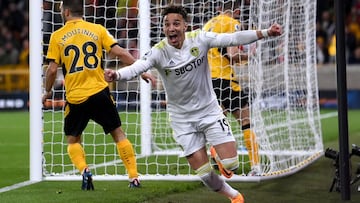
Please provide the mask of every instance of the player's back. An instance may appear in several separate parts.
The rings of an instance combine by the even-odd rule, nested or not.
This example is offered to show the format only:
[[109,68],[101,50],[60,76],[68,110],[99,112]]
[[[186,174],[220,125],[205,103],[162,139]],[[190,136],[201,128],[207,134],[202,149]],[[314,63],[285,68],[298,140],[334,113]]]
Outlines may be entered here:
[[[225,56],[226,54],[226,48],[213,48],[209,50],[208,57],[209,65],[211,69],[211,74],[212,78],[218,78],[231,79],[233,71],[231,67],[229,58]],[[203,30],[206,31],[220,33],[232,33],[236,31],[240,30],[240,22],[229,16],[224,14],[221,14],[211,19],[204,25]]]
[[[90,96],[104,89],[108,84],[104,79],[102,64],[103,52],[103,48],[110,50],[112,45],[116,43],[115,39],[107,32],[105,28],[99,25],[87,22],[81,19],[69,21],[60,29],[53,33],[51,37],[51,41],[55,42],[55,45],[50,45],[49,49],[48,58],[53,58],[57,63],[62,65],[65,81],[65,85],[67,100],[71,103],[80,103],[86,100]],[[60,57],[58,63],[56,57]]]
[[220,33],[231,33],[240,30],[240,22],[236,20],[230,16],[223,14],[221,14],[211,19],[204,25],[203,30],[206,31]]

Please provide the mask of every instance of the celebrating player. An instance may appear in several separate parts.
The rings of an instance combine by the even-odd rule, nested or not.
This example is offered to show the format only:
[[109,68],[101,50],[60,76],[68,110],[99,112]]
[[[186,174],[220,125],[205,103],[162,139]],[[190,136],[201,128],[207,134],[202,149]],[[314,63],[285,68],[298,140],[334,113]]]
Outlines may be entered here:
[[[119,46],[116,41],[103,26],[87,22],[82,19],[83,11],[83,0],[64,0],[61,6],[61,12],[65,25],[51,35],[47,57],[49,64],[46,73],[45,93],[43,96],[43,102],[52,95],[52,89],[57,73],[58,66],[62,66],[64,75],[66,98],[64,129],[68,145],[67,149],[70,159],[82,175],[83,179],[81,188],[84,190],[93,190],[92,175],[85,159],[85,153],[81,143],[81,135],[89,121],[91,119],[102,126],[105,134],[110,133],[116,145],[119,155],[127,169],[130,183],[128,187],[140,187],[140,182],[138,176],[136,158],[132,145],[125,135],[121,127],[121,122],[107,83],[104,78],[104,70],[102,66],[103,49],[107,50],[110,56],[117,56],[124,64],[132,64],[135,60],[127,51]],[[146,73],[142,75],[144,79],[148,79],[154,82],[154,78],[150,75]]]
[[[214,48],[210,49],[208,55],[209,65],[211,72],[213,87],[219,102],[224,109],[224,113],[231,112],[232,114],[242,127],[245,145],[247,149],[251,166],[251,170],[247,175],[260,175],[260,169],[258,151],[258,146],[254,132],[250,129],[249,106],[249,99],[247,94],[243,91],[234,75],[234,71],[232,67],[232,63],[237,63],[242,62],[239,60],[247,60],[247,56],[244,52],[240,50],[238,46],[232,46],[234,47],[218,48]],[[240,0],[228,0],[220,3],[219,8],[224,11],[217,16],[211,19],[204,25],[203,30],[219,33],[231,33],[240,30],[240,22],[234,19],[234,15],[239,15]],[[216,150],[211,146],[210,150],[213,160],[217,160]],[[219,165],[219,170],[222,170],[221,165]],[[232,8],[238,8],[233,11]]]
[[209,49],[213,47],[222,47],[233,46],[250,43],[265,37],[279,35],[281,31],[280,25],[274,24],[269,29],[237,32],[229,34],[220,34],[198,30],[187,33],[187,12],[182,6],[170,5],[162,11],[164,39],[155,45],[151,49],[144,57],[133,64],[116,71],[110,69],[105,71],[105,79],[110,82],[116,80],[129,80],[153,67],[157,69],[163,82],[167,98],[167,105],[175,140],[180,144],[191,167],[198,175],[204,184],[210,189],[229,198],[232,203],[244,203],[243,195],[230,186],[212,169],[206,149],[207,142],[213,146],[218,154],[219,160],[223,167],[228,173],[237,170],[239,165],[236,143],[228,122],[218,102],[212,87],[207,55]]

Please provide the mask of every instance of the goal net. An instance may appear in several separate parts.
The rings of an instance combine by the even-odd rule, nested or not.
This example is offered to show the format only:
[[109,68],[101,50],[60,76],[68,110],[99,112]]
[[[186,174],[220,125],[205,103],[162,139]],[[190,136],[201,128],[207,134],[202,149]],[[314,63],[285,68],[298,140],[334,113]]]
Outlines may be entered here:
[[[255,134],[259,149],[261,176],[246,176],[250,169],[250,164],[240,124],[229,114],[229,119],[238,144],[240,167],[238,173],[229,180],[238,181],[254,181],[279,177],[297,172],[320,157],[323,151],[317,89],[315,41],[316,0],[242,0],[239,8],[241,15],[237,17],[241,24],[242,29],[265,29],[275,22],[282,26],[284,32],[280,37],[262,40],[244,47],[244,52],[249,55],[248,61],[234,65],[237,80],[241,85],[243,90],[249,95],[251,127]],[[111,92],[116,100],[117,107],[122,121],[122,126],[128,138],[132,143],[136,152],[138,169],[142,179],[155,180],[198,180],[179,147],[173,139],[166,108],[166,96],[160,80],[154,89],[139,78],[129,81],[110,84]],[[171,1],[163,0],[85,0],[84,6],[85,10],[84,19],[91,22],[102,24],[117,38],[120,45],[128,50],[134,57],[139,58],[153,45],[163,38],[161,24],[161,9]],[[64,107],[65,99],[62,74],[60,69],[55,85],[53,97],[47,101],[42,111],[43,117],[42,146],[43,150],[42,165],[42,177],[46,180],[80,179],[79,173],[68,158],[66,139],[63,132]],[[127,172],[117,153],[116,147],[110,135],[105,135],[99,125],[90,121],[82,136],[82,144],[86,153],[86,159],[96,180],[127,180]],[[196,0],[174,0],[178,4],[182,4],[189,12],[189,30],[201,29],[208,20],[218,14],[220,1]],[[60,1],[54,0],[44,1],[42,10],[43,59],[46,55],[50,34],[63,25],[59,8]],[[119,69],[124,65],[120,61],[108,59],[105,55],[105,68]],[[151,71],[152,74],[157,75],[156,71]],[[47,64],[44,60],[44,71]]]

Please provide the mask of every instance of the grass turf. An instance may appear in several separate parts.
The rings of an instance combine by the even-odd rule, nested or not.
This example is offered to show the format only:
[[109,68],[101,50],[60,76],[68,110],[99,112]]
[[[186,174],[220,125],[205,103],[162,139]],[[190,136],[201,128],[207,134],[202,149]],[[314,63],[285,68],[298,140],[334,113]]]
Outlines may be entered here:
[[[148,181],[143,181],[143,188],[137,190],[128,189],[126,181],[96,181],[95,186],[96,191],[80,191],[80,183],[76,181],[66,181],[54,182],[45,181],[6,192],[0,193],[0,202],[12,202],[116,202],[179,203],[185,202],[189,203],[202,202],[212,203],[215,202],[230,202],[227,199],[215,193],[209,191],[199,182]],[[244,194],[246,202],[254,203],[263,202],[261,203],[274,202],[280,203],[293,202],[325,202],[334,203],[341,202],[341,194],[335,191],[329,192],[330,187],[335,174],[335,170],[332,160],[324,157],[322,157],[310,166],[295,174],[287,177],[265,181],[257,183],[230,182],[231,185],[238,189]],[[0,139],[0,188],[24,181],[29,180],[29,159],[28,155],[29,147],[29,118],[28,113],[20,112],[1,112],[0,121],[0,128],[1,132]],[[324,145],[325,148],[330,147],[336,150],[338,149],[338,130],[337,117],[326,119],[322,121]],[[360,117],[360,111],[349,111],[349,144],[355,144],[360,145],[360,125],[357,124]],[[358,185],[360,185],[359,181],[351,186],[351,201],[343,201],[346,202],[360,202],[360,192],[356,191]],[[354,156],[352,159],[352,167],[356,168],[358,163],[360,163],[359,157]]]

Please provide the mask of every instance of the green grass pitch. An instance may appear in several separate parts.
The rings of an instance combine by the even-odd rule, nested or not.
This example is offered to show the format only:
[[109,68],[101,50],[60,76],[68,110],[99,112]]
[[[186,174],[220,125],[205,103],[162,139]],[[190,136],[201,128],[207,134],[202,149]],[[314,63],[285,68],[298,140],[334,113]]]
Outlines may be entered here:
[[[127,189],[127,181],[95,181],[95,191],[81,191],[79,181],[44,181],[15,189],[10,188],[29,180],[29,112],[0,112],[0,202],[6,203],[29,202],[39,203],[44,202],[91,202],[162,203],[192,203],[205,202],[209,203],[218,202],[229,202],[229,200],[213,192],[208,191],[200,182],[148,181],[142,181],[144,187],[138,190]],[[335,172],[332,160],[325,157],[322,157],[307,168],[291,176],[255,183],[231,182],[229,183],[244,194],[246,202],[253,203],[259,203],[316,202],[341,203],[341,194],[335,191],[329,192]],[[322,126],[324,147],[338,150],[338,124],[337,117],[322,119]],[[354,144],[360,145],[360,110],[352,110],[348,112],[349,130],[349,145]],[[360,202],[360,192],[357,191],[360,181],[351,186],[351,201],[346,202]],[[360,162],[360,157],[352,156],[351,161],[353,170],[352,175]],[[336,110],[322,110],[321,114]]]

